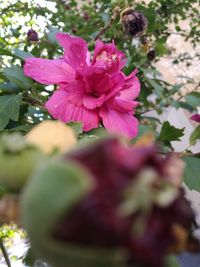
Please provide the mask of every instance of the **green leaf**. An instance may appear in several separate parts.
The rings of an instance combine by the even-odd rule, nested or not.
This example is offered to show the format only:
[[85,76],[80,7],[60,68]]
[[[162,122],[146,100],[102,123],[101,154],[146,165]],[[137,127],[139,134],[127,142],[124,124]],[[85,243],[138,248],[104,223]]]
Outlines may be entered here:
[[34,256],[32,249],[33,248],[29,248],[27,252],[26,253],[25,257],[23,259],[23,263],[27,266],[34,266],[34,263],[36,259]]
[[78,136],[82,133],[82,123],[78,122],[71,122],[66,124],[71,127],[74,131],[77,137]]
[[166,265],[164,266],[169,267],[180,267],[180,266],[175,256],[169,256],[167,257],[165,263],[166,261]]
[[162,126],[160,134],[158,139],[161,141],[179,141],[180,139],[184,134],[184,128],[180,129],[177,128],[172,125],[167,121],[165,121]]
[[56,34],[60,31],[59,30],[53,27],[49,27],[49,32],[47,33],[47,37],[50,43],[54,45],[58,44],[58,42],[56,38]]
[[177,84],[173,86],[172,87],[170,91],[169,90],[169,95],[172,95],[176,93],[182,88],[184,84],[182,82],[181,84]]
[[89,143],[94,142],[99,139],[107,136],[108,133],[107,132],[104,127],[98,127],[100,128],[93,129],[87,132],[83,133],[79,136],[80,141],[85,143]]
[[16,86],[14,84],[10,83],[0,83],[0,92],[4,92],[2,93],[9,92],[9,93],[12,92],[16,92],[17,90]]
[[141,125],[143,124],[139,125],[139,130],[138,128],[139,132],[138,130],[137,140],[138,139],[144,135],[144,134],[149,133],[149,132],[154,133],[154,131],[152,127],[145,125]]
[[194,92],[190,94],[188,94],[185,98],[185,99],[187,103],[188,104],[194,108],[197,108],[200,104],[200,93],[198,92]]
[[17,121],[19,116],[20,105],[22,100],[22,96],[20,95],[7,95],[3,96],[0,96],[0,130],[2,130],[6,127],[9,122],[10,119],[14,121]]
[[166,40],[164,39],[160,39],[162,40],[157,40],[155,49],[156,49],[157,54],[160,56],[162,56],[168,53],[169,49],[168,51],[166,44]]
[[19,50],[20,49],[15,49],[13,50],[15,55],[19,58],[23,60],[27,58],[28,57],[33,57],[33,55],[31,53]]
[[23,89],[29,89],[33,87],[34,86],[33,81],[29,78],[24,76],[23,69],[19,66],[10,66],[12,67],[7,67],[3,69],[3,72],[7,79],[18,86],[19,87]]
[[193,145],[199,140],[200,140],[200,126],[198,126],[192,133],[190,137],[190,144]]
[[106,26],[109,22],[110,18],[109,14],[105,13],[102,13],[101,15],[102,19]]
[[163,89],[161,85],[154,80],[149,79],[147,80],[149,84],[153,87],[154,91],[156,94],[157,95],[160,97],[164,96],[163,95]]
[[0,55],[5,56],[9,56],[17,58],[19,57],[15,55],[10,51],[6,49],[2,48],[0,48]]
[[184,173],[184,180],[185,184],[190,188],[188,189],[193,189],[200,192],[200,159],[195,157],[183,157],[184,162],[185,160],[186,165]]

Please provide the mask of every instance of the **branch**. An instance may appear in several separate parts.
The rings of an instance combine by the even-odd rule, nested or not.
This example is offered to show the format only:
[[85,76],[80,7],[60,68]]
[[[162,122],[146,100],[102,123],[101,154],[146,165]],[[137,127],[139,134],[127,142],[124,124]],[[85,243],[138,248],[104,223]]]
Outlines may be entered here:
[[3,238],[0,238],[0,248],[2,252],[3,256],[8,267],[11,267],[11,265],[9,257],[6,249],[4,245]]
[[121,11],[122,10],[118,7],[116,7],[113,12],[113,14],[108,24],[102,28],[100,30],[96,37],[95,37],[94,41],[95,41],[102,35],[110,28],[112,24],[120,13]]
[[38,99],[34,98],[31,96],[27,94],[23,94],[23,100],[28,103],[34,106],[43,107],[42,103]]
[[179,101],[186,96],[193,92],[197,91],[198,92],[200,87],[200,83],[198,83],[193,90],[185,94],[179,94],[179,97],[175,100]]
[[11,8],[15,7],[15,4],[11,4],[13,5],[10,5],[7,7],[1,10],[1,14],[3,14],[10,10]]

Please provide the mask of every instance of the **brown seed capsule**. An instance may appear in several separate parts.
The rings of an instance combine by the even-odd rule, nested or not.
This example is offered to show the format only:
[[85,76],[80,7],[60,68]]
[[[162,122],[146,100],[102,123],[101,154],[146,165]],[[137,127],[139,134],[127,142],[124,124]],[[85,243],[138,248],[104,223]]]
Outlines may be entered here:
[[71,29],[72,33],[75,34],[77,33],[77,29],[74,25]]
[[148,26],[148,22],[146,17],[145,17],[143,13],[132,10],[134,9],[128,8],[124,10],[121,15],[121,20],[125,33],[131,36],[136,36],[143,32],[147,27]]
[[149,61],[153,61],[155,59],[156,55],[156,54],[155,50],[151,50],[147,53],[147,57]]

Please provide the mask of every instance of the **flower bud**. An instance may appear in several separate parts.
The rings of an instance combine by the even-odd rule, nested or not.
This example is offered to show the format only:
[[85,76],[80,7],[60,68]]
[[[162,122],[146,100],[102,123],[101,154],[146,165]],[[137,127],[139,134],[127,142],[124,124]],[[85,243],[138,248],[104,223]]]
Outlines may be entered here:
[[4,188],[9,191],[13,191],[17,192],[21,190],[36,166],[40,161],[44,159],[43,155],[37,148],[32,145],[28,144],[23,136],[16,134],[12,134],[8,135],[3,135],[0,140],[0,185]]
[[134,37],[140,34],[147,28],[148,24],[147,18],[145,17],[143,13],[136,11],[130,8],[128,8],[124,10],[121,15],[121,20],[123,27],[124,30],[126,34]]
[[55,121],[45,120],[33,128],[32,129],[26,136],[26,139],[28,143],[33,145],[37,147],[45,154],[51,154],[57,152],[62,153],[67,151],[73,147],[76,143],[76,139],[74,131],[70,127],[59,121]]
[[77,27],[73,26],[71,29],[72,33],[75,34],[77,33]]
[[30,29],[27,34],[27,38],[29,42],[37,42],[38,40],[38,35],[36,31],[32,29]]
[[195,114],[191,116],[191,120],[195,121],[196,122],[200,123],[200,114],[196,113],[198,114]]

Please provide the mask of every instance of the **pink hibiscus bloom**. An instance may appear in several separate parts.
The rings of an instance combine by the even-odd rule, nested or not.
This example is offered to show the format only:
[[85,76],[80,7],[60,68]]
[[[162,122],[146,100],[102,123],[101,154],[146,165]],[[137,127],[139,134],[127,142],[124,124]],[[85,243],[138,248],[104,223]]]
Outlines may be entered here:
[[58,33],[56,37],[60,44],[64,49],[64,58],[52,60],[37,58],[27,58],[25,62],[24,69],[25,75],[30,77],[39,82],[46,85],[55,84],[59,85],[58,90],[56,90],[45,105],[50,114],[55,118],[67,123],[73,121],[83,123],[83,130],[88,131],[99,126],[100,121],[110,133],[115,133],[125,135],[130,138],[136,137],[138,129],[138,120],[133,116],[133,112],[138,103],[134,99],[139,95],[140,85],[138,78],[136,76],[137,70],[133,71],[127,78],[121,70],[124,66],[126,62],[124,54],[115,47],[114,43],[109,44],[105,44],[101,41],[97,41],[92,62],[90,60],[90,54],[87,47],[87,43],[81,38],[62,33]]

